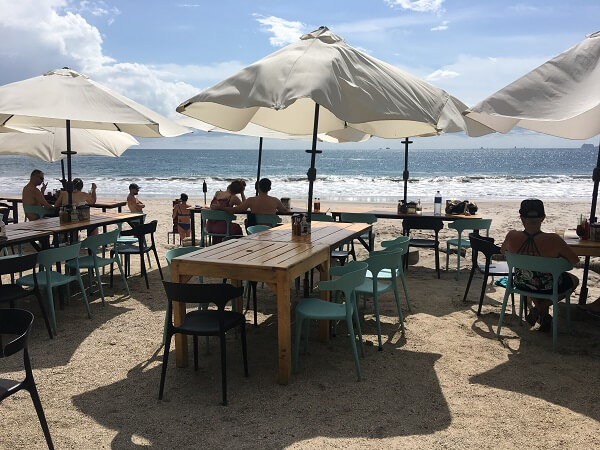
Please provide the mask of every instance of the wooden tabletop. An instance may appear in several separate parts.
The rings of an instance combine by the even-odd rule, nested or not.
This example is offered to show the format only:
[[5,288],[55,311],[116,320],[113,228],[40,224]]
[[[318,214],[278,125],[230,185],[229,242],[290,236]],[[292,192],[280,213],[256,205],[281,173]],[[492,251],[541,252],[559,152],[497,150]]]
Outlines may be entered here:
[[564,239],[568,246],[579,256],[600,256],[600,241],[585,240],[579,239],[574,230],[566,230],[564,235]]
[[[283,213],[277,212],[276,215],[290,215],[300,213],[307,213],[307,210],[302,208],[290,208],[290,212]],[[210,209],[210,206],[193,205],[187,208],[190,212],[194,213],[198,213],[205,209]],[[242,212],[237,212],[234,214],[246,215],[251,213],[250,209]]]
[[6,226],[6,239],[0,239],[0,247],[21,243],[34,241],[52,235],[52,231],[43,231],[27,229],[20,229],[14,226],[16,224],[10,224]]
[[95,204],[88,206],[95,208],[104,208],[108,209],[119,208],[127,205],[127,201],[119,200],[97,200]]
[[0,196],[0,200],[4,200],[12,202],[16,202],[18,203],[22,202],[22,200],[21,196]]
[[331,247],[335,247],[370,231],[372,226],[368,224],[358,223],[324,222],[313,221],[310,234],[297,236],[292,234],[291,227],[291,223],[286,224],[247,236],[246,239],[255,240],[286,242],[293,242],[317,244],[325,245]]
[[126,213],[104,212],[98,213],[91,213],[89,220],[73,222],[61,223],[58,217],[48,217],[36,220],[9,225],[14,229],[27,230],[48,231],[52,233],[68,232],[74,230],[105,225],[113,224],[141,217],[141,213]]

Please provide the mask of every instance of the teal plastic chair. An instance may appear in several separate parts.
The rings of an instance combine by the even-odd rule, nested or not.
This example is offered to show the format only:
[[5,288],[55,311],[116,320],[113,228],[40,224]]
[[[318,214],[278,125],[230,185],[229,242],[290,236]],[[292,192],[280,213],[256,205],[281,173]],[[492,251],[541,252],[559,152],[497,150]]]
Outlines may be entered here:
[[[217,210],[205,209],[201,209],[201,241],[204,246],[210,245],[213,236],[224,237],[230,237],[230,226],[231,222],[235,220],[236,216],[232,214],[225,211]],[[211,220],[224,221],[226,224],[226,233],[213,233],[206,230],[206,220]]]
[[27,221],[28,220],[26,215],[29,214],[33,214],[37,215],[40,219],[45,217],[46,216],[53,214],[54,212],[53,210],[47,209],[42,206],[36,205],[23,205],[24,213],[26,214],[25,217],[25,221]]
[[[96,279],[103,306],[105,301],[100,273],[100,268],[111,265],[111,288],[112,286],[112,264],[116,263],[127,291],[128,295],[131,295],[118,253],[118,246],[115,245],[119,235],[119,230],[116,229],[110,232],[90,236],[81,242],[81,250],[88,250],[88,255],[80,257],[78,260],[79,269],[87,269],[90,287],[92,286],[92,276],[95,272]],[[108,245],[115,247],[115,251],[110,253],[110,257],[99,256],[97,252],[101,251],[103,252]],[[73,261],[69,261],[65,267],[75,270],[75,265]]]
[[491,225],[492,219],[460,219],[449,223],[448,227],[457,230],[458,234],[458,238],[446,240],[446,271],[448,271],[449,265],[450,247],[457,247],[457,268],[456,279],[458,280],[460,271],[461,253],[461,248],[470,249],[470,243],[469,239],[463,237],[463,231],[477,231],[486,230],[486,237],[489,236],[489,229]]
[[[38,253],[37,261],[40,267],[40,270],[37,275],[37,282],[40,289],[46,288],[51,322],[54,333],[57,334],[56,320],[52,288],[65,285],[68,289],[71,282],[77,281],[81,290],[87,312],[88,319],[91,319],[91,313],[87,297],[80,273],[79,266],[79,254],[81,246],[80,242],[74,244],[62,247],[43,250]],[[72,263],[70,266],[75,274],[72,275],[63,274],[52,270],[53,265],[60,262]],[[29,274],[18,279],[17,284],[30,287],[34,286],[35,282],[33,275]]]
[[[410,236],[400,236],[395,239],[381,242],[381,246],[386,250],[398,249],[402,251],[402,256],[407,255],[410,241]],[[410,313],[411,309],[405,276],[402,263],[400,265],[396,270],[396,277],[400,277],[403,287],[408,310]],[[383,268],[379,273],[377,277],[380,280],[391,280],[392,276],[392,270],[388,268]],[[369,270],[367,272],[367,278],[374,278]]]
[[[187,246],[185,247],[180,247],[169,250],[166,252],[165,257],[170,270],[172,259],[202,249],[202,247],[198,246]],[[168,308],[169,303],[167,303],[167,310],[165,313],[165,318],[163,336],[163,346],[166,341],[166,335],[168,324],[172,315],[172,313]],[[198,309],[204,309],[208,308],[208,304],[200,304]],[[198,283],[202,283],[204,278],[198,275]],[[207,353],[208,351],[208,336],[207,338]]]
[[270,229],[271,227],[267,225],[252,225],[254,226],[249,226],[247,229],[247,231],[249,235],[258,233]]
[[[340,218],[341,222],[358,223],[364,223],[371,224],[376,223],[378,219],[375,215],[368,213],[341,213]],[[373,230],[371,233],[366,233],[360,236],[364,240],[369,240],[369,249],[371,252],[374,248],[374,244],[375,234]],[[354,247],[354,242],[352,242],[350,251],[356,261],[356,255]]]
[[308,341],[310,324],[309,320],[346,320],[352,349],[358,381],[361,381],[361,374],[357,351],[354,324],[356,325],[361,351],[361,357],[365,355],[356,302],[355,288],[361,284],[365,279],[367,263],[354,261],[347,265],[330,268],[330,275],[341,277],[333,280],[319,282],[319,290],[324,291],[341,291],[344,295],[345,302],[343,304],[330,302],[315,298],[303,298],[296,308],[296,329],[293,364],[294,372],[297,372],[301,334],[304,326],[304,351],[308,352]]
[[[357,296],[363,293],[363,299],[367,296],[372,296],[373,298],[378,336],[378,350],[383,351],[378,296],[393,289],[393,291],[401,326],[402,336],[405,335],[403,316],[401,308],[397,286],[397,269],[402,265],[402,255],[406,253],[405,249],[396,247],[380,251],[371,252],[369,258],[365,261],[373,278],[364,280],[362,284],[355,288]],[[384,269],[388,269],[390,274],[389,283],[385,282],[380,282],[379,273]]]
[[270,227],[274,227],[282,222],[282,218],[275,214],[254,214],[255,219],[257,225],[266,225]]
[[311,220],[313,221],[330,222],[334,222],[334,217],[330,216],[325,213],[314,213],[314,211],[311,215]]
[[566,305],[567,325],[569,333],[571,332],[570,317],[570,296],[574,290],[568,289],[562,292],[558,292],[558,279],[561,274],[572,269],[573,265],[563,258],[551,258],[545,257],[513,254],[507,251],[505,254],[509,269],[509,273],[514,273],[514,269],[547,273],[551,273],[553,277],[553,290],[552,294],[533,293],[529,291],[520,289],[515,286],[513,282],[513,277],[509,276],[503,301],[496,335],[500,338],[501,328],[509,295],[516,293],[520,294],[520,305],[519,320],[521,324],[523,314],[524,304],[524,297],[528,296],[543,299],[551,300],[553,304],[553,350],[556,351],[558,330],[558,305],[559,297],[565,296]]

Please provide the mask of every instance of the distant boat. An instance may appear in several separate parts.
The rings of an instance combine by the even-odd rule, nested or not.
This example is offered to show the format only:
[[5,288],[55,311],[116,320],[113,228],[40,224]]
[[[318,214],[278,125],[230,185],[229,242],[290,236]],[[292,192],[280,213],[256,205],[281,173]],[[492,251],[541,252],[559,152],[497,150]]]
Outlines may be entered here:
[[595,149],[595,145],[590,143],[586,143],[581,146],[582,151],[583,150],[593,150]]

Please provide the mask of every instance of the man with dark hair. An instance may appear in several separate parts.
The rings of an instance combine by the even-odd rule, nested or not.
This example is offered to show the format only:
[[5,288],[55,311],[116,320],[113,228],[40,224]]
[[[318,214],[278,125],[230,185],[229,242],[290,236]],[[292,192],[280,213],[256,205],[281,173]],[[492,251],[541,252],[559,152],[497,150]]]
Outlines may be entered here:
[[284,213],[289,213],[289,209],[284,206],[279,199],[268,195],[268,193],[271,189],[271,182],[268,178],[264,178],[259,181],[258,185],[259,191],[257,196],[248,198],[238,205],[233,207],[220,207],[219,209],[234,213],[245,212],[249,210],[255,214],[276,214],[277,212]]
[[127,197],[127,201],[128,207],[131,212],[138,213],[143,213],[143,209],[145,206],[136,196],[138,195],[140,187],[135,183],[131,183],[129,186],[129,194]]
[[[580,259],[560,236],[555,233],[545,233],[541,231],[541,225],[545,218],[545,212],[543,202],[538,199],[527,199],[522,201],[519,212],[524,229],[523,231],[512,230],[508,232],[502,245],[502,253],[507,251],[514,254],[522,254],[554,258],[561,257],[575,265]],[[549,307],[553,304],[550,300],[534,298],[536,292],[546,294],[552,292],[553,276],[549,273],[516,270],[514,274],[514,282],[517,287],[531,292],[532,296],[527,298],[530,305],[530,311],[527,317],[528,323],[532,326],[539,321],[541,325],[539,330],[549,332],[552,328],[552,318],[549,314]],[[565,272],[560,276],[558,284],[560,290],[577,287],[579,280],[574,275]]]
[[[43,206],[44,208],[52,210],[53,206],[46,201],[44,197],[44,193],[48,183],[44,183],[44,173],[40,170],[36,169],[31,172],[30,180],[23,189],[22,194],[22,201],[24,206]],[[28,220],[35,220],[39,219],[38,214],[25,214]],[[41,185],[40,190],[36,187]]]

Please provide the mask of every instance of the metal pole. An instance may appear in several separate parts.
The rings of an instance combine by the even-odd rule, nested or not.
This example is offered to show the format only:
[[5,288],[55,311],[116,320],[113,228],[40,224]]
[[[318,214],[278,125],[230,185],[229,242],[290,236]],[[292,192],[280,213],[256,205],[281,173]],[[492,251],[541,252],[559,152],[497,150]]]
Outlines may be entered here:
[[307,153],[311,154],[311,166],[307,172],[307,176],[309,181],[308,206],[308,217],[307,219],[310,224],[312,217],[312,209],[313,187],[313,183],[316,179],[316,173],[315,164],[316,154],[323,152],[316,150],[317,142],[317,135],[319,115],[319,104],[315,103],[314,123],[313,132],[312,146],[311,150],[306,150]]
[[68,200],[68,204],[72,206],[72,193],[73,191],[72,176],[71,154],[72,156],[71,146],[70,120],[66,120],[66,128],[67,150],[67,171],[68,179],[67,184]]
[[409,179],[408,162],[408,157],[409,145],[414,141],[410,141],[407,136],[402,142],[405,146],[404,160],[403,183],[403,196],[404,202],[402,206],[403,212],[407,211],[407,184]]
[[260,181],[261,163],[262,157],[263,137],[260,137],[259,140],[258,160],[257,167],[257,172],[256,183],[255,187],[256,195],[258,195],[258,182]]
[[[593,179],[594,183],[590,215],[590,224],[596,222],[596,209],[600,178],[600,145],[599,143],[597,162],[597,164],[593,171]],[[583,278],[581,287],[580,292],[579,300],[579,304],[585,304],[587,299],[588,290],[587,285],[587,281],[589,269],[590,257],[586,255],[585,260]]]

